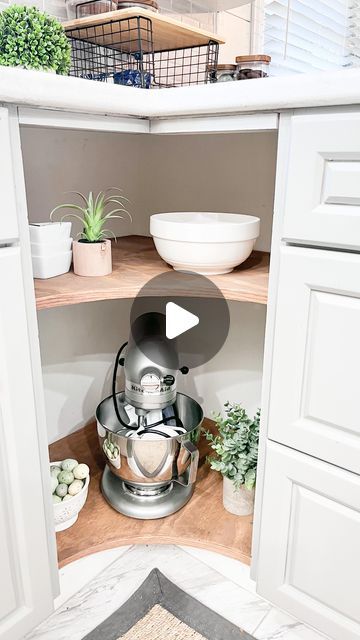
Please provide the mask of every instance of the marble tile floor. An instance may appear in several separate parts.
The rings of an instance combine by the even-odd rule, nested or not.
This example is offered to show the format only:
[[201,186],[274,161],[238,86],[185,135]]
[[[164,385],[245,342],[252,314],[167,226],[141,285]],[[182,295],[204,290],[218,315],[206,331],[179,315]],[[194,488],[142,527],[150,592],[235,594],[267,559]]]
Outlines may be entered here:
[[54,614],[27,636],[27,640],[80,640],[91,630],[123,604],[144,580],[153,567],[158,567],[162,573],[192,596],[254,636],[258,640],[327,640],[324,636],[277,609],[256,594],[254,582],[250,578],[249,567],[237,561],[218,554],[199,549],[169,545],[138,545],[110,550],[92,555],[75,562],[60,570],[60,583],[61,593],[55,604],[57,608]]

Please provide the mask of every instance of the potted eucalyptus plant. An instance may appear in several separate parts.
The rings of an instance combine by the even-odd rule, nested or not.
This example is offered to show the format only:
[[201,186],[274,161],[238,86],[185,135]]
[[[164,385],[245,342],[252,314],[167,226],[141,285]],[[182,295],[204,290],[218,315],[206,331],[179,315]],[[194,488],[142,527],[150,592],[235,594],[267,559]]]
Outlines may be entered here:
[[260,409],[253,418],[249,418],[245,410],[240,404],[226,402],[225,406],[225,417],[218,413],[215,417],[217,431],[215,435],[210,432],[205,433],[207,439],[211,444],[214,454],[208,457],[211,468],[223,474],[223,503],[226,510],[236,515],[248,515],[253,513],[257,466],[259,433]]
[[[109,235],[116,239],[114,233],[105,227],[108,221],[114,219],[123,219],[126,214],[132,220],[123,203],[128,200],[118,193],[122,190],[113,188],[105,191],[100,191],[95,197],[92,191],[86,198],[82,193],[74,192],[82,199],[82,206],[78,204],[62,204],[54,208],[50,215],[51,221],[54,213],[62,209],[68,209],[72,211],[64,214],[61,219],[72,218],[79,220],[83,229],[79,234],[81,238],[73,242],[73,261],[74,273],[81,276],[102,276],[109,275],[112,271],[111,246]],[[118,195],[113,195],[116,191]]]
[[0,65],[7,66],[18,66],[23,68],[55,72],[59,74],[67,74],[70,67],[70,57],[71,47],[62,25],[57,19],[43,12],[32,6],[11,5],[0,13]]

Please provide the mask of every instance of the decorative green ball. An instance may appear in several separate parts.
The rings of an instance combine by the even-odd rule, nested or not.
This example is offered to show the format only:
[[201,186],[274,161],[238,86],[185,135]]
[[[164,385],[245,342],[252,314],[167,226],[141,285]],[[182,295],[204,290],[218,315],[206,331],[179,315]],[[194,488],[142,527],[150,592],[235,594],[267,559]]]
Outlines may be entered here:
[[57,494],[53,494],[52,499],[53,497],[53,502],[54,504],[59,503],[62,501],[61,496],[60,498]]
[[90,470],[87,464],[81,463],[83,464],[78,464],[73,470],[74,478],[78,479],[79,480],[83,480],[89,476]]
[[66,459],[63,461],[61,466],[62,470],[66,471],[70,471],[72,472],[78,465],[78,464],[77,460],[68,458],[70,459]]
[[74,480],[74,474],[70,471],[68,471],[62,470],[58,476],[58,482],[61,483],[65,483],[66,485],[70,485]]
[[50,472],[51,476],[53,476],[57,478],[61,471],[61,468],[57,466],[53,466],[50,468]]
[[62,498],[67,494],[68,490],[68,485],[64,483],[61,483],[60,485],[59,483],[55,490],[56,495]]
[[51,482],[51,492],[54,493],[59,483],[57,477],[54,475],[52,475],[50,480]]
[[43,12],[32,6],[22,6],[13,4],[0,13],[0,65],[7,66],[18,66],[30,69],[53,70],[60,74],[67,74],[70,68],[71,56],[71,47],[62,25],[57,19]]
[[82,490],[83,486],[83,482],[84,481],[77,479],[68,487],[68,493],[72,496],[76,495]]

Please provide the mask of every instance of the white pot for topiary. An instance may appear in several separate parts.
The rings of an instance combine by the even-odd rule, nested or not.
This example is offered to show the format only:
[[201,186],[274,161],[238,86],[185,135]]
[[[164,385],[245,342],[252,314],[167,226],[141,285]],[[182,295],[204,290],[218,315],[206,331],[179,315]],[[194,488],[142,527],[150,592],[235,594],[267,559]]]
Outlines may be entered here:
[[88,242],[81,240],[73,242],[73,259],[74,273],[81,276],[105,276],[112,273],[111,243],[108,238],[99,242]]
[[223,504],[225,509],[232,514],[242,516],[251,515],[254,510],[254,505],[255,489],[247,489],[244,484],[237,488],[235,487],[233,481],[226,477],[223,477]]

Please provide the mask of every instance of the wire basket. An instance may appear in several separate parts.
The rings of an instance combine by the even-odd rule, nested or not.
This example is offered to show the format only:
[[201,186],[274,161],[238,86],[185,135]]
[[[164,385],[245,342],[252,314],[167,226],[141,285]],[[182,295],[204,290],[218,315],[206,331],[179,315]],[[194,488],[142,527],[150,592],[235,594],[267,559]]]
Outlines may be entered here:
[[206,44],[177,49],[155,50],[151,18],[138,15],[121,19],[111,19],[91,25],[78,26],[65,29],[71,44],[71,64],[70,75],[103,82],[113,82],[117,84],[146,88],[172,87],[207,83],[211,81],[211,70],[217,67],[219,44],[212,39]]

